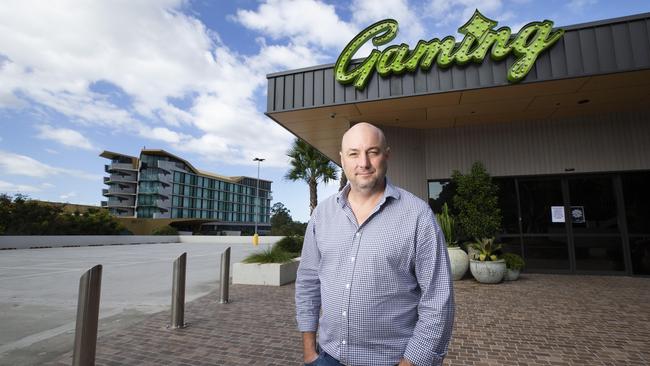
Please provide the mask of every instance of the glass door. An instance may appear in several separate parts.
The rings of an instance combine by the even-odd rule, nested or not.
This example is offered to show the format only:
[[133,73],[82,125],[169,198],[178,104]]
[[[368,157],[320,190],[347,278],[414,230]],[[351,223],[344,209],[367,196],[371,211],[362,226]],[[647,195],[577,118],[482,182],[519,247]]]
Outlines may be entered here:
[[567,209],[572,241],[576,272],[625,272],[625,265],[619,208],[617,202],[613,175],[601,176],[585,176],[567,177],[568,186],[569,202]]
[[564,198],[560,178],[523,178],[518,180],[520,207],[520,216],[523,244],[523,254],[526,262],[527,269],[538,272],[567,272],[571,270],[571,263],[566,220],[564,218]]

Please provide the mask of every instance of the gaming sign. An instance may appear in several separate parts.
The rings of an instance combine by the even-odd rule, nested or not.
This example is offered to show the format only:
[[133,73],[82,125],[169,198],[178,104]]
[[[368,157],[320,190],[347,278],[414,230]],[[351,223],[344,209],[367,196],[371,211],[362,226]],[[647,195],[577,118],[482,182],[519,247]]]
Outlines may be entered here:
[[464,65],[470,62],[481,63],[489,52],[492,59],[496,61],[503,59],[512,53],[515,57],[515,61],[508,70],[507,78],[510,83],[520,82],[529,72],[539,55],[558,41],[564,33],[563,29],[552,30],[553,22],[549,20],[528,23],[513,38],[510,27],[493,28],[499,23],[484,16],[477,9],[470,20],[457,30],[465,36],[457,47],[454,36],[447,36],[441,40],[434,38],[428,41],[420,40],[412,51],[407,44],[392,45],[381,51],[374,49],[360,64],[350,67],[351,59],[359,49],[371,39],[374,46],[386,45],[396,37],[398,30],[398,22],[392,19],[382,20],[366,28],[350,41],[339,56],[335,65],[335,79],[342,84],[353,84],[358,90],[363,90],[375,69],[383,78],[394,74],[398,75],[406,72],[414,72],[419,68],[424,71],[429,70],[435,62],[438,67],[445,68],[455,65]]

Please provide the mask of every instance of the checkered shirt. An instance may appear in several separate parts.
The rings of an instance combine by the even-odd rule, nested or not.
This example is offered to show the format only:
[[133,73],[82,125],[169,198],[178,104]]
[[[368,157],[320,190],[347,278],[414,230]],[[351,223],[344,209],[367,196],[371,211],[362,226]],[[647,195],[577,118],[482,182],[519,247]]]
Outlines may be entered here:
[[454,302],[449,260],[443,235],[429,206],[423,201],[406,191],[394,186],[387,180],[384,195],[367,220],[360,227],[347,201],[350,184],[337,194],[318,204],[307,227],[296,285],[296,307],[298,328],[302,332],[318,332],[320,347],[346,365],[396,365],[402,357],[417,365],[441,365],[451,336],[454,316]]

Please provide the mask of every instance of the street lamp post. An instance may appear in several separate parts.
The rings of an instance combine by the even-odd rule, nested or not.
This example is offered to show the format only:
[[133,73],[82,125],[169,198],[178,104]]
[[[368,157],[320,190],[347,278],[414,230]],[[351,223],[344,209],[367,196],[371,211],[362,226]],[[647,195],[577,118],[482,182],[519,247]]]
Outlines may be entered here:
[[255,157],[252,161],[257,161],[258,165],[257,173],[256,192],[256,202],[255,206],[256,210],[254,219],[255,227],[254,231],[255,231],[253,238],[253,243],[256,247],[259,242],[259,236],[257,231],[258,227],[258,221],[261,208],[259,193],[259,183],[260,167],[260,163],[266,159]]

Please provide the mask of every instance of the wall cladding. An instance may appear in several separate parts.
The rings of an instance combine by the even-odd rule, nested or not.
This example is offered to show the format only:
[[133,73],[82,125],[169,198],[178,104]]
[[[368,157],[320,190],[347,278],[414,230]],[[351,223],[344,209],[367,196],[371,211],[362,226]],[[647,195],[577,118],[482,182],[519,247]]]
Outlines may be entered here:
[[424,144],[426,159],[426,179],[443,179],[449,177],[455,168],[466,172],[473,162],[479,160],[483,162],[490,173],[497,176],[556,174],[564,174],[566,169],[574,169],[572,173],[604,171],[618,171],[650,169],[650,113],[634,112],[636,113],[618,113],[601,116],[556,120],[521,121],[517,123],[497,125],[470,126],[447,129],[435,129],[427,130]]

